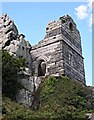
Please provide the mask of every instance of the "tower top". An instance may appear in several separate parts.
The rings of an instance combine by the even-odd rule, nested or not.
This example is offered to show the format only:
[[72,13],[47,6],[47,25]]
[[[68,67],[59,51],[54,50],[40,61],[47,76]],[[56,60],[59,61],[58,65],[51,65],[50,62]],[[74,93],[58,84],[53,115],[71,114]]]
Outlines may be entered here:
[[74,21],[71,16],[67,15],[65,15],[59,18],[60,19],[62,24],[66,24],[69,28],[71,30],[72,30],[76,29],[76,25]]
[[77,28],[76,24],[72,18],[72,17],[68,15],[63,15],[65,16],[62,16],[58,19],[60,20],[55,21],[54,19],[54,21],[50,21],[47,26],[46,29],[46,37],[45,35],[46,39],[48,37],[54,36],[59,34],[63,34],[62,33],[63,30],[67,32],[68,34],[72,35],[73,33],[77,35],[79,38],[80,36],[80,34]]

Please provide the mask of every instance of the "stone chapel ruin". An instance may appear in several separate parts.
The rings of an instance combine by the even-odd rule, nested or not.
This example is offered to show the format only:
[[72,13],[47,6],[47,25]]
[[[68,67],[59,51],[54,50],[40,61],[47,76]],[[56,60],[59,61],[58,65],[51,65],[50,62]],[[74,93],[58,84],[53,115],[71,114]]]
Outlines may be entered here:
[[43,40],[42,40],[37,44],[33,46],[31,46],[29,42],[25,40],[25,36],[23,34],[19,34],[18,30],[16,26],[12,20],[6,15],[8,14],[3,14],[0,18],[0,49],[2,49],[6,50],[11,54],[12,54],[16,57],[22,57],[26,59],[28,67],[24,69],[26,70],[24,72],[23,70],[19,73],[20,75],[23,73],[25,74],[25,78],[22,78],[21,81],[22,83],[26,88],[20,90],[18,95],[17,96],[17,100],[19,103],[23,103],[29,106],[33,105],[32,104],[32,100],[33,98],[32,93],[34,89],[34,83],[36,88],[36,90],[41,82],[41,78],[47,76],[60,76],[65,75],[73,79],[81,81],[83,83],[85,83],[85,79],[84,64],[82,53],[81,40],[80,34],[75,23],[72,18],[68,15],[63,15],[65,16],[60,17],[58,21],[53,21],[49,22],[46,28],[46,34]]

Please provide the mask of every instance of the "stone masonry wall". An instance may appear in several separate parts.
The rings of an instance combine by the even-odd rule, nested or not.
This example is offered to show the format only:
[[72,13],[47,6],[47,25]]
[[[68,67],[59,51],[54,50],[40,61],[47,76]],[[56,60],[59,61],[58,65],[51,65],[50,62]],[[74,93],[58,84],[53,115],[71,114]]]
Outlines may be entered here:
[[69,46],[64,42],[62,44],[62,49],[63,55],[62,53],[63,57],[63,62],[64,60],[63,64],[65,72],[65,76],[66,75],[72,78],[72,79],[76,79],[82,81],[84,84],[85,82],[85,77],[84,68],[83,59],[81,55],[76,52]]
[[44,75],[53,75],[58,74],[58,76],[61,72],[59,71],[62,71],[63,74],[63,68],[62,70],[63,66],[62,54],[61,47],[61,42],[58,40],[60,40],[60,36],[56,35],[58,36],[55,36],[55,38],[51,37],[49,40],[48,38],[46,39],[42,42],[37,45],[32,47],[32,52],[31,50],[32,58],[33,61],[32,62],[35,74],[38,75],[38,71],[39,63],[41,60],[44,60],[46,64],[46,74]]
[[42,58],[45,62],[46,66],[46,70],[45,75],[66,75],[72,78],[72,79],[76,79],[81,81],[81,82],[85,83],[85,79],[84,64],[82,54],[81,39],[80,34],[78,30],[76,25],[73,20],[69,15],[65,15],[67,16],[63,16],[57,21],[53,21],[49,22],[46,28],[46,33],[45,38],[36,45],[34,46],[32,46],[31,54],[33,59],[32,64],[33,62],[33,68],[36,70],[33,70],[36,75],[38,76],[38,72],[39,70],[38,68],[40,63],[39,62]]

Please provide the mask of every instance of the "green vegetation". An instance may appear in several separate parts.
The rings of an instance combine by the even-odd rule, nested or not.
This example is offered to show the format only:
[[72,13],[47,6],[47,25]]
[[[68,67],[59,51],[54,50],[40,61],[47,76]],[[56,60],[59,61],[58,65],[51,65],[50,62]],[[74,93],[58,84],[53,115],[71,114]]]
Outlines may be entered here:
[[88,97],[91,93],[91,91],[84,85],[77,81],[70,80],[69,78],[65,77],[59,78],[57,79],[53,77],[48,77],[50,78],[46,78],[41,84],[38,90],[39,92],[38,97],[40,101],[40,103],[39,108],[32,111],[32,110],[16,103],[7,98],[4,98],[3,102],[4,110],[3,110],[5,114],[5,119],[2,120],[37,120],[41,119],[41,120],[45,119],[54,120],[88,120],[86,116],[86,113],[94,111],[93,110],[88,103],[89,98]]
[[44,79],[38,89],[35,93],[36,97],[38,100],[34,99],[36,100],[33,106],[33,110],[23,106],[24,105],[19,105],[19,104],[15,102],[15,96],[19,89],[22,87],[20,82],[17,79],[18,75],[17,73],[19,72],[20,68],[25,66],[25,60],[22,58],[14,58],[14,57],[9,55],[8,52],[4,51],[2,53],[3,67],[2,65],[3,71],[3,77],[2,75],[3,83],[3,116],[2,120],[42,120],[46,119],[51,120],[88,120],[86,116],[86,112],[87,113],[94,111],[94,108],[90,107],[93,105],[94,105],[94,100],[91,99],[92,94],[90,89],[89,88],[78,81],[69,79],[68,77],[54,78],[56,77],[49,77]]
[[2,90],[3,96],[9,97],[10,99],[15,100],[15,94],[17,93],[21,86],[20,82],[18,82],[17,77],[18,77],[18,73],[20,69],[20,67],[26,66],[25,65],[25,60],[22,58],[15,58],[12,56],[6,51],[2,51],[2,88],[3,88]]
[[71,80],[69,78],[65,77],[64,77],[57,79],[53,77],[50,77],[41,84],[42,89],[40,93],[40,101],[41,107],[39,109],[40,113],[41,113],[48,118],[56,118],[64,120],[86,120],[86,118],[85,114],[91,110],[90,105],[88,103],[88,95],[92,94],[91,93],[91,92],[86,86],[81,84],[80,82]]

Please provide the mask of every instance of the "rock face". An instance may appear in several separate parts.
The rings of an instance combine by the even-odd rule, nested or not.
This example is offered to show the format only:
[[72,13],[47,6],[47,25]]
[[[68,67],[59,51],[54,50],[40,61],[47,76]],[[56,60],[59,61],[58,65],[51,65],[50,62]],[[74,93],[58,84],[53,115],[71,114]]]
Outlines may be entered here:
[[[17,101],[20,103],[24,103],[24,104],[29,106],[30,107],[32,105],[33,95],[34,90],[36,90],[41,82],[41,78],[47,76],[53,75],[56,76],[60,76],[64,75],[68,76],[73,79],[79,80],[83,83],[85,83],[85,79],[84,66],[82,54],[81,41],[80,33],[77,29],[76,25],[71,17],[68,15],[62,17],[57,21],[51,21],[46,28],[46,33],[45,38],[36,45],[32,46],[31,46],[29,42],[25,40],[25,36],[23,34],[19,34],[18,30],[16,26],[12,20],[6,15],[8,14],[3,14],[0,18],[0,49],[2,49],[7,50],[10,54],[15,56],[16,57],[22,57],[26,59],[28,67],[21,71],[19,74],[21,82],[24,87],[25,88],[20,90],[18,95],[17,96]],[[21,78],[22,74],[24,74],[24,78]]]
[[[25,71],[21,70],[21,72],[19,74],[18,80],[20,80],[22,84],[24,87],[24,88],[20,90],[18,95],[17,96],[17,101],[20,103],[24,103],[26,105],[30,106],[31,104],[31,102],[33,98],[31,98],[31,92],[33,88],[33,83],[31,79],[32,73],[32,67],[31,63],[32,63],[30,51],[31,50],[31,46],[29,42],[25,40],[25,36],[23,34],[19,34],[18,31],[17,27],[16,26],[12,20],[6,15],[8,14],[3,14],[0,18],[0,49],[6,50],[12,55],[15,57],[24,58],[26,59],[26,62],[28,67],[24,69],[26,70]],[[24,78],[21,76],[24,75]]]
[[8,14],[3,14],[1,18],[0,16],[0,48],[1,48],[8,51],[12,56],[13,53],[13,55],[18,57],[22,57],[26,59],[29,66],[31,65],[31,53],[30,55],[31,46],[29,42],[24,39],[26,37],[22,34],[18,34],[18,30],[16,26],[12,20],[6,15]]

